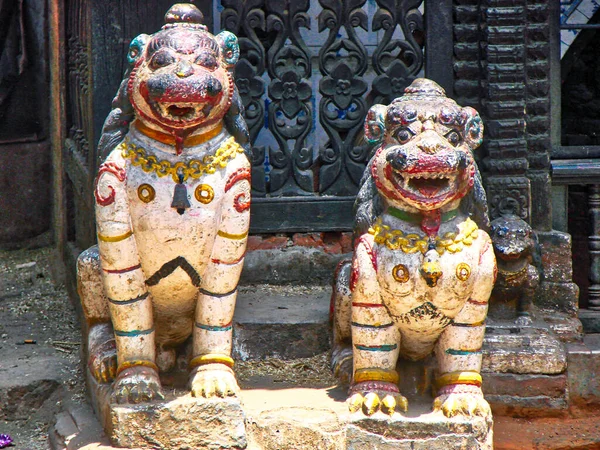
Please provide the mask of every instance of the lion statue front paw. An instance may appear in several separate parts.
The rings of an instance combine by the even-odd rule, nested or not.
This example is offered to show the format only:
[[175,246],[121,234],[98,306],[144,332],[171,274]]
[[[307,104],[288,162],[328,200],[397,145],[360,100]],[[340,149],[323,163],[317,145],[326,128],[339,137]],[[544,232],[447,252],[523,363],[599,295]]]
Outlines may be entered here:
[[107,324],[96,324],[90,329],[88,337],[88,350],[89,356],[88,363],[88,367],[92,375],[98,383],[110,383],[117,377],[117,354],[116,343],[111,325]]
[[192,373],[190,379],[190,387],[192,396],[197,397],[211,398],[215,396],[223,398],[230,396],[238,396],[239,388],[232,369],[223,364],[209,364],[196,368]]
[[160,379],[156,370],[150,367],[142,366],[134,366],[126,369],[122,370],[115,380],[113,388],[113,400],[120,404],[129,403],[138,403],[147,402],[164,399],[161,389]]
[[491,410],[489,404],[484,398],[480,388],[475,386],[461,386],[459,387],[454,387],[443,392],[434,400],[434,411],[441,411],[445,416],[449,418],[461,415],[470,417],[473,416],[480,416],[485,417],[491,415]]
[[408,411],[408,402],[406,398],[400,394],[396,385],[392,383],[382,382],[365,382],[356,384],[351,391],[351,395],[348,400],[348,405],[350,412],[356,412],[362,409],[362,411],[365,415],[370,416],[380,411],[391,416],[397,410],[404,412]]

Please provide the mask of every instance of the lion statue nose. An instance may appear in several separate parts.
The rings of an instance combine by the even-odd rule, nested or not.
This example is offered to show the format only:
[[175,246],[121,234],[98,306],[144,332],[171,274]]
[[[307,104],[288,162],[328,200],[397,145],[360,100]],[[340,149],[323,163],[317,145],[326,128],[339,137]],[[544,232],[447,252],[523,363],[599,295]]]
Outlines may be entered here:
[[188,61],[184,60],[183,60],[178,63],[175,74],[180,78],[185,78],[191,76],[194,72],[194,70],[192,66]]
[[390,152],[386,155],[387,162],[391,165],[394,170],[401,171],[405,170],[407,167],[407,158],[406,154],[401,150],[403,149],[398,149],[398,150]]
[[442,143],[439,139],[435,137],[423,136],[417,144],[416,142],[416,146],[422,151],[429,154],[433,154],[436,153],[444,147]]

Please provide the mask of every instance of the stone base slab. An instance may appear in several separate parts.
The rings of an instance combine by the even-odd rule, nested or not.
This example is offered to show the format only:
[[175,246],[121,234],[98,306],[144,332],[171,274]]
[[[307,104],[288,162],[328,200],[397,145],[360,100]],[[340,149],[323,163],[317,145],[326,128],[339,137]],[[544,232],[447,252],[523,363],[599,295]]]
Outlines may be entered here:
[[416,417],[408,417],[396,414],[390,419],[380,413],[368,418],[360,414],[353,414],[346,428],[347,450],[365,450],[369,449],[388,450],[415,450],[450,449],[489,450],[493,449],[492,417],[456,418],[448,419],[440,412],[423,414]]
[[111,402],[111,385],[103,385],[96,382],[88,371],[88,383],[92,396],[92,401],[96,414],[113,445],[120,448],[185,449],[195,449],[200,448],[209,450],[228,449],[245,449],[247,445],[245,426],[245,416],[240,400],[236,398],[212,399],[194,398],[187,392],[164,389],[165,400],[133,405],[121,405]]

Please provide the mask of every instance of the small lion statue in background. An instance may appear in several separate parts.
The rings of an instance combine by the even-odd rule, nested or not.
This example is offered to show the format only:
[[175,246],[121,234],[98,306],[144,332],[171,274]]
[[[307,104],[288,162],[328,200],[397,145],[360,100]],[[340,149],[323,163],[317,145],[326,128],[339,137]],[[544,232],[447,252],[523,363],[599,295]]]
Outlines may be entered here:
[[[231,354],[233,317],[239,277],[242,269],[249,226],[250,188],[250,165],[248,157],[248,130],[242,117],[243,107],[230,73],[239,56],[237,37],[225,31],[213,37],[202,23],[202,13],[192,4],[175,4],[166,14],[164,28],[152,35],[140,35],[131,42],[128,55],[129,67],[104,126],[98,150],[105,159],[99,167],[95,190],[98,251],[93,248],[83,253],[79,260],[79,288],[88,325],[88,369],[99,383],[113,382],[113,397],[119,403],[137,403],[163,398],[159,373],[175,368],[182,344],[192,337],[189,384],[193,396],[234,396],[239,389],[234,375]],[[88,286],[100,277],[103,295],[90,295]]]
[[399,356],[413,360],[422,359],[435,351],[438,366],[437,391],[434,407],[449,417],[460,414],[487,416],[491,411],[481,391],[481,355],[488,301],[496,276],[496,264],[492,242],[484,229],[489,227],[485,194],[472,152],[482,142],[483,128],[479,114],[470,107],[460,108],[434,81],[418,78],[405,91],[405,95],[394,100],[389,106],[375,105],[370,109],[365,122],[365,139],[377,147],[367,167],[356,202],[355,249],[352,262],[342,262],[337,272],[332,300],[334,336],[332,367],[337,375],[351,384],[349,402],[350,412],[363,411],[367,416],[379,411],[392,415],[396,409],[406,411],[408,406],[398,387],[399,375],[396,369]]

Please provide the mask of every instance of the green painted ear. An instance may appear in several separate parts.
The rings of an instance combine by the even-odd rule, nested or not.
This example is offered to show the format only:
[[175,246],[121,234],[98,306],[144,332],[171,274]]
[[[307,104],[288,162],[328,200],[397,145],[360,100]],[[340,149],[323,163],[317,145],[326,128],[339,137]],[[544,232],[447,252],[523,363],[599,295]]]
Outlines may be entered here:
[[142,55],[144,51],[149,38],[149,36],[145,34],[141,34],[132,40],[129,47],[129,51],[127,55],[127,59],[130,64],[133,65],[139,60]]
[[365,137],[368,143],[374,145],[378,144],[382,141],[385,134],[385,117],[387,110],[386,106],[377,103],[370,108],[365,119],[364,129]]
[[226,31],[221,31],[215,38],[221,49],[221,50],[225,64],[228,69],[232,68],[237,62],[239,58],[240,53],[238,41],[237,37],[233,33]]
[[461,114],[465,124],[464,135],[466,141],[471,149],[473,150],[480,146],[483,140],[483,133],[484,129],[482,121],[477,111],[470,107],[464,107]]

